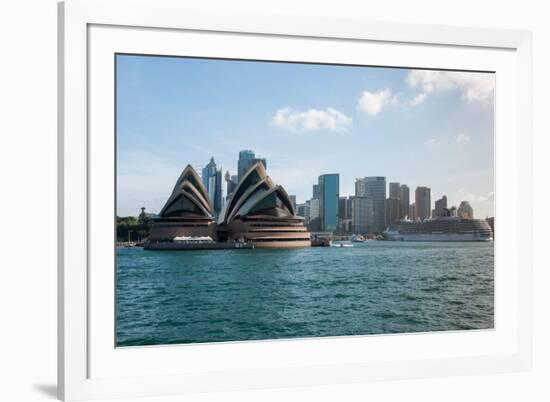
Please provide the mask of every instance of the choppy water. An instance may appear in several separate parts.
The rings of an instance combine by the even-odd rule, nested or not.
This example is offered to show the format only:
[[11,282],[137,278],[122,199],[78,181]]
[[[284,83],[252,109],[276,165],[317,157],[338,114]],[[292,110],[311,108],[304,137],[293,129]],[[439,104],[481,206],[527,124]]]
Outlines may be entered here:
[[117,346],[124,346],[328,336],[493,328],[494,319],[494,268],[492,243],[440,243],[368,242],[351,248],[321,247],[293,250],[145,251],[139,248],[117,250]]

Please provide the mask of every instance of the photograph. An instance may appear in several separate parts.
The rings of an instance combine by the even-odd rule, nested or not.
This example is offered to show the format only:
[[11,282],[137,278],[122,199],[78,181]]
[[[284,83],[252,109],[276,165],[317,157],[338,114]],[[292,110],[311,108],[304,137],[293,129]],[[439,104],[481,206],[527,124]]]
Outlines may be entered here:
[[448,331],[494,331],[495,147],[495,72],[487,71],[436,70],[419,68],[172,56],[117,53],[115,57],[115,263],[115,347],[122,347],[421,333]]

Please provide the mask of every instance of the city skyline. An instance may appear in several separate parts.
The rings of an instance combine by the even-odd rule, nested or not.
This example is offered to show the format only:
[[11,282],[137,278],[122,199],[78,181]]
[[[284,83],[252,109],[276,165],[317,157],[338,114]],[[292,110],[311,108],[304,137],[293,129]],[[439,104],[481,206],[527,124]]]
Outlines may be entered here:
[[[188,163],[202,170],[213,157],[222,174],[238,175],[238,152],[248,149],[267,161],[269,175],[302,203],[311,198],[312,187],[323,174],[338,173],[340,178],[340,196],[353,196],[356,179],[371,176],[384,176],[387,182],[406,184],[412,195],[417,186],[431,187],[431,205],[446,194],[449,205],[458,206],[462,200],[470,201],[477,217],[493,216],[493,97],[494,75],[485,73],[455,73],[434,71],[378,68],[129,56],[118,56],[117,91],[117,215],[136,215],[143,205],[150,212],[158,212],[164,203],[166,191]],[[227,182],[222,179],[223,193],[225,198]],[[324,83],[321,90],[316,83]]]

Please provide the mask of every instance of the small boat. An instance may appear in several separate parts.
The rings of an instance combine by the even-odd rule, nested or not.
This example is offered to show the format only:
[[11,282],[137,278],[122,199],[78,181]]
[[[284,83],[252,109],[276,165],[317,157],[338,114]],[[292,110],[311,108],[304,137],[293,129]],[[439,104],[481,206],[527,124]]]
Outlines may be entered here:
[[353,247],[353,245],[352,244],[344,243],[340,243],[336,244],[332,243],[331,246],[332,247],[337,247],[342,248],[347,247],[345,248]]
[[354,235],[351,237],[351,241],[357,243],[362,243],[366,241],[366,240],[363,236],[359,235]]

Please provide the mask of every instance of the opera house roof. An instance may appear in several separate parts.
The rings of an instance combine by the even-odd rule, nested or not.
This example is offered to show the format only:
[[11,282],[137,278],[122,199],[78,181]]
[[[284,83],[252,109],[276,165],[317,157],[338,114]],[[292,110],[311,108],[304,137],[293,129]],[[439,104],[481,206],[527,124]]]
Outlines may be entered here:
[[276,185],[267,175],[264,165],[259,161],[247,171],[227,201],[215,222],[212,203],[200,177],[190,165],[185,168],[178,179],[171,194],[155,220],[149,240],[149,248],[155,248],[157,244],[174,243],[174,239],[208,237],[222,244],[245,244],[263,248],[274,247],[280,248],[299,247],[307,247],[311,245],[309,233],[303,223],[303,218],[295,216],[294,207],[287,193],[282,186]]
[[231,197],[225,205],[219,217],[218,224],[229,225],[237,218],[245,218],[260,217],[267,218],[271,217],[275,218],[293,218],[295,214],[294,208],[287,193],[282,186],[275,185],[267,175],[264,165],[258,162],[249,169],[238,184]]
[[197,218],[201,219],[208,218],[213,219],[213,210],[211,201],[210,201],[205,187],[200,178],[191,165],[187,165],[179,177],[169,198],[162,209],[159,214],[159,218],[186,218],[190,219]]

